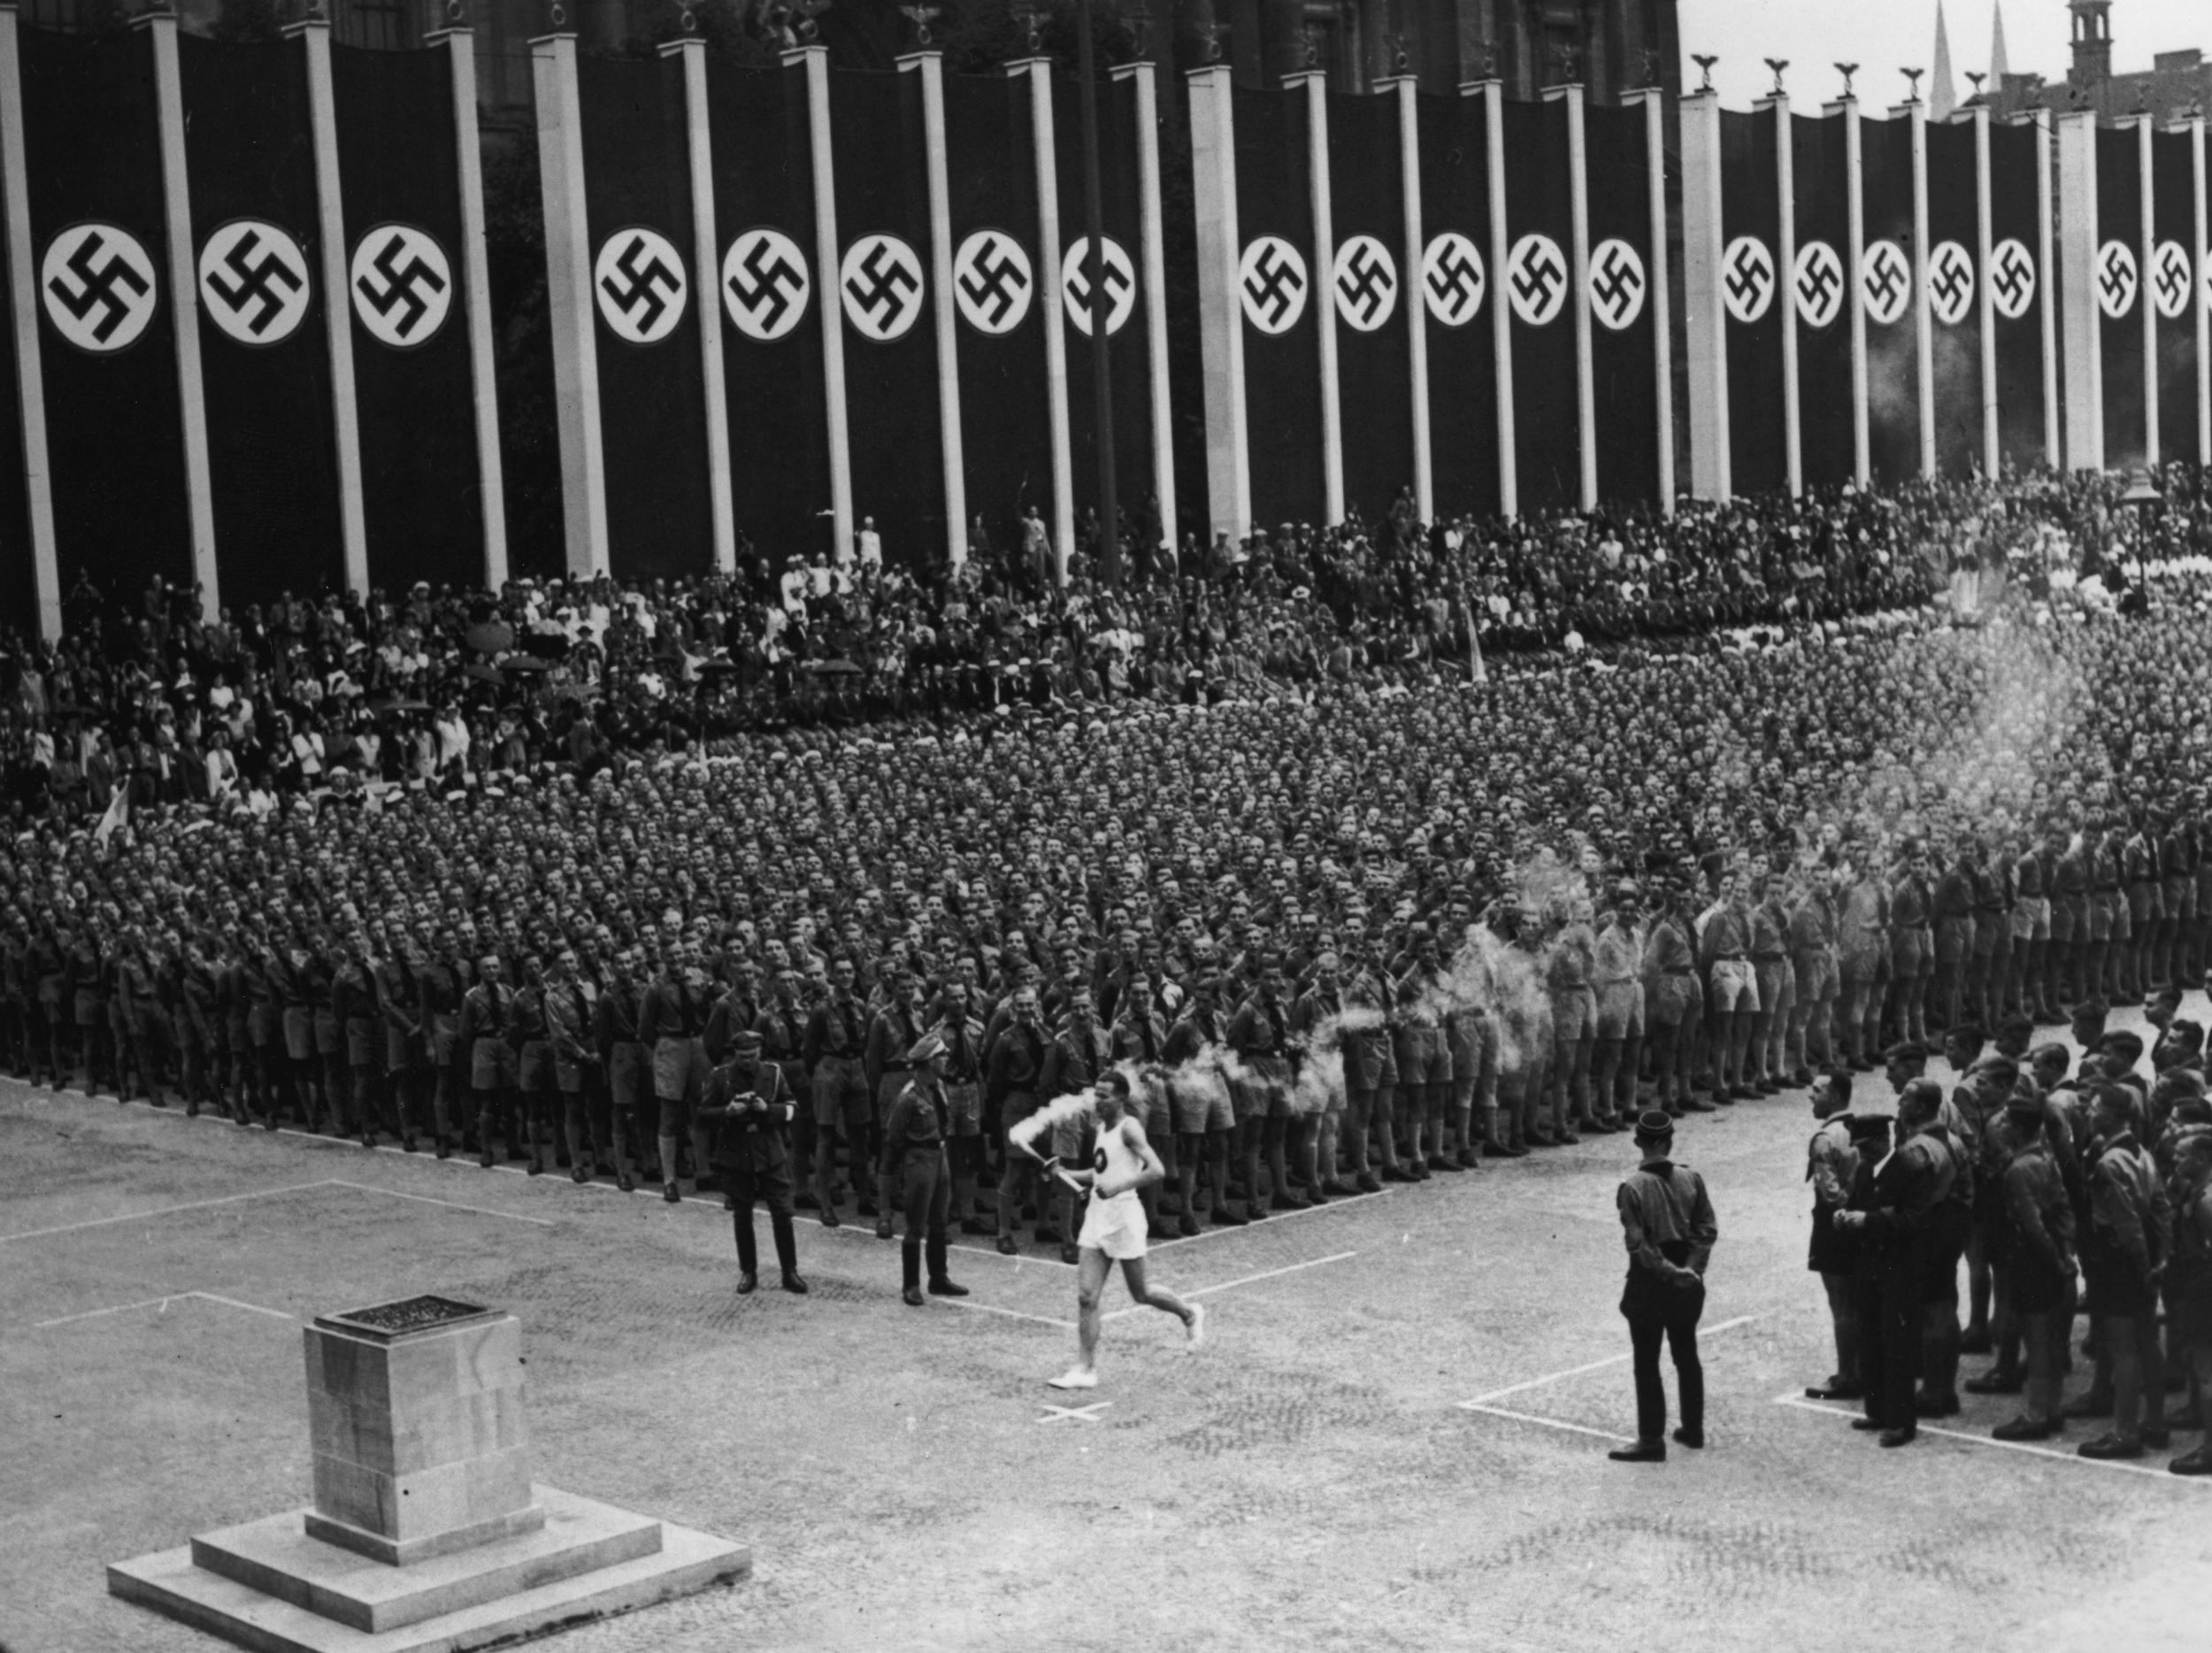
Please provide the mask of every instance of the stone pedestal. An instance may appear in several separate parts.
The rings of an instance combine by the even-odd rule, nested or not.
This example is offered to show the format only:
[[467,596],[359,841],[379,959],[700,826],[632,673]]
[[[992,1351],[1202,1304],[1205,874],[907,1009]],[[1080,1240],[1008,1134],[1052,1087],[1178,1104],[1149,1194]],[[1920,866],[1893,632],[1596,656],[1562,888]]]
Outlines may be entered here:
[[428,1296],[318,1319],[304,1333],[315,1502],[312,1508],[197,1536],[188,1546],[110,1566],[110,1590],[257,1650],[373,1649],[378,1653],[442,1653],[520,1639],[749,1574],[747,1549],[531,1481],[518,1321],[512,1315]]

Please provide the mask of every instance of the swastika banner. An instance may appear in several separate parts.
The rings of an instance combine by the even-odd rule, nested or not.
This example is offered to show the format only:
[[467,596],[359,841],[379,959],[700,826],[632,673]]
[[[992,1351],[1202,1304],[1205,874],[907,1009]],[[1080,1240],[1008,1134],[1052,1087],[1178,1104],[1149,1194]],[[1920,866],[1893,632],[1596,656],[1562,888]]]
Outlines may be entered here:
[[1326,273],[1317,271],[1313,249],[1307,94],[1302,88],[1253,90],[1240,87],[1233,92],[1240,236],[1239,296],[1244,319],[1244,354],[1254,521],[1271,528],[1285,521],[1322,524],[1325,508],[1317,328],[1322,304],[1332,302]]
[[192,564],[173,327],[149,35],[66,35],[27,27],[19,32],[30,219],[38,291],[59,587],[72,620],[83,619],[82,594],[104,603],[134,598],[154,574],[189,581]]
[[836,314],[835,273],[817,269],[812,165],[805,70],[798,65],[760,71],[739,67],[710,54],[706,66],[719,253],[718,294],[701,294],[699,302],[720,304],[735,527],[778,565],[786,550],[826,550],[831,495],[821,329],[826,304]]
[[933,565],[946,543],[944,475],[938,398],[939,358],[933,326],[926,147],[919,75],[833,69],[829,75],[838,232],[842,243],[841,269],[823,279],[836,282],[843,318],[853,496],[856,518],[873,517],[888,561]]
[[1571,193],[1566,104],[1563,101],[1533,104],[1507,101],[1502,111],[1506,157],[1507,267],[1498,274],[1499,296],[1512,317],[1514,407],[1520,508],[1529,512],[1576,505],[1581,496],[1577,358],[1571,297]]
[[1591,104],[1585,112],[1589,225],[1594,391],[1601,500],[1649,501],[1657,497],[1659,482],[1656,442],[1658,388],[1654,355],[1655,325],[1664,323],[1653,301],[1649,196],[1650,167],[1664,159],[1647,154],[1646,114],[1642,108]]
[[703,386],[697,319],[690,177],[682,62],[674,56],[645,61],[587,55],[578,60],[592,304],[595,319],[611,566],[618,577],[660,576],[695,572],[704,563],[711,533]]
[[221,589],[226,603],[246,604],[343,583],[333,392],[322,281],[309,250],[319,243],[303,39],[225,44],[186,34],[179,41],[199,306],[199,326]]
[[2143,211],[2139,136],[2133,128],[2100,128],[2095,132],[2096,215],[2097,243],[2093,265],[2100,340],[2104,461],[2110,467],[2143,464],[2147,437],[2142,304],[2146,300],[2140,256]]
[[1928,267],[1931,351],[1938,468],[1946,476],[1961,476],[1980,470],[1983,459],[1983,414],[1979,276],[1975,256],[1978,238],[1977,163],[1974,128],[1970,121],[1929,124],[1927,150],[1930,251]]
[[1336,307],[1346,505],[1373,523],[1385,519],[1394,497],[1414,480],[1408,329],[1418,319],[1418,299],[1409,286],[1404,260],[1403,186],[1399,99],[1394,88],[1375,95],[1332,95],[1329,99],[1331,191],[1335,245],[1330,297]]
[[2202,298],[2198,284],[2200,258],[2191,254],[2195,240],[2196,209],[2193,142],[2187,132],[2160,132],[2153,135],[2154,252],[2144,282],[2157,318],[2157,388],[2161,459],[2194,459],[2198,454],[2196,318]]
[[1991,257],[1984,278],[1988,284],[1995,344],[2000,453],[2003,464],[2024,469],[2044,462],[2047,439],[2042,328],[2043,306],[2048,300],[2039,268],[2040,237],[2036,175],[2043,142],[2038,131],[2027,126],[1994,125],[1991,133]]
[[[1056,76],[1054,92],[1064,300],[1070,316],[1065,327],[1073,495],[1079,519],[1097,506],[1096,418],[1090,334],[1083,324],[1095,310],[1108,317],[1118,500],[1136,536],[1123,548],[1132,567],[1141,567],[1157,537],[1153,493],[1150,350],[1142,275],[1141,205],[1138,171],[1137,88],[1127,76],[1097,88],[1103,254],[1074,261],[1071,252],[1086,239],[1079,85],[1070,77]],[[1203,483],[1202,451],[1182,477],[1186,485]],[[1171,515],[1172,502],[1159,510]]]
[[[1772,109],[1747,112],[1721,111],[1723,254],[1719,273],[1724,311],[1732,481],[1736,493],[1778,489],[1787,481],[1783,426],[1784,385],[1781,370],[1781,329],[1796,312],[1797,274],[1781,267],[1777,166],[1778,115]],[[1806,171],[1802,127],[1796,134],[1798,232],[1801,244],[1805,231]],[[1845,468],[1849,465],[1848,425],[1844,431]],[[1809,457],[1814,443],[1809,428],[1806,443]],[[1801,334],[1800,362],[1803,373],[1804,350]]]
[[1033,504],[1048,525],[1054,519],[1053,462],[1044,342],[1048,308],[1042,288],[1046,262],[1040,238],[1030,77],[996,74],[944,76],[948,180],[953,250],[967,510],[983,519],[993,544],[1018,544],[1021,516]]
[[1495,377],[1490,306],[1497,296],[1487,268],[1491,242],[1486,117],[1482,96],[1421,95],[1417,102],[1425,245],[1420,271],[1409,274],[1409,301],[1417,302],[1427,335],[1431,432],[1435,508],[1440,517],[1493,514],[1499,504]]
[[[390,52],[332,46],[332,65],[348,258],[347,304],[353,316],[354,367],[371,583],[396,595],[421,579],[442,584],[483,565],[483,517],[475,424],[451,64],[445,51]],[[557,534],[537,538],[557,545]]]
[[1900,481],[1921,474],[1917,347],[1914,301],[1914,200],[1911,121],[1903,116],[1890,119],[1862,119],[1863,227],[1860,287],[1866,316],[1869,455],[1873,475],[1883,481]]

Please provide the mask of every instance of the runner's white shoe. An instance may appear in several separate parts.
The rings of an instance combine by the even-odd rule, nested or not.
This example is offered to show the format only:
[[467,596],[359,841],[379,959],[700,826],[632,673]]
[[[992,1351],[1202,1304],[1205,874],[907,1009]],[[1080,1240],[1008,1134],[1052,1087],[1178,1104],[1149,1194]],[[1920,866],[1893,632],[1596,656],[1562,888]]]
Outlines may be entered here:
[[1192,1315],[1186,1326],[1187,1337],[1186,1352],[1195,1353],[1202,1347],[1205,1335],[1206,1306],[1202,1303],[1192,1304]]
[[1096,1388],[1099,1380],[1096,1372],[1079,1366],[1048,1380],[1048,1387],[1064,1390]]

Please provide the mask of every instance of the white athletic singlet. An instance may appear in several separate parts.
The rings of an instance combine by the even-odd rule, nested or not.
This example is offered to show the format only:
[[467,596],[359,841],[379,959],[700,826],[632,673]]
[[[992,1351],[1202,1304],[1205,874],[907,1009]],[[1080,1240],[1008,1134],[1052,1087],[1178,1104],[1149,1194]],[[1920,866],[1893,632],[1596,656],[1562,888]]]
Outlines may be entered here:
[[[1139,1195],[1133,1186],[1109,1197],[1094,1193],[1087,1203],[1078,1244],[1096,1247],[1116,1259],[1146,1255],[1147,1220]],[[1121,1124],[1112,1130],[1099,1132],[1091,1167],[1099,1182],[1130,1180],[1142,1172],[1143,1162],[1128,1143]]]

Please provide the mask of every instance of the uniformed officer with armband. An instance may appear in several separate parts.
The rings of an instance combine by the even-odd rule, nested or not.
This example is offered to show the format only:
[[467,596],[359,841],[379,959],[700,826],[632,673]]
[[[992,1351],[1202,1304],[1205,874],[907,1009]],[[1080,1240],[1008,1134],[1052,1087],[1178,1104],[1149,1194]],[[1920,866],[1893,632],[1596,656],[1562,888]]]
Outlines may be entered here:
[[796,1108],[780,1066],[763,1058],[761,1034],[748,1027],[730,1034],[726,1059],[710,1073],[695,1117],[712,1130],[711,1157],[732,1211],[740,1269],[739,1294],[749,1294],[757,1288],[758,1259],[752,1211],[757,1201],[767,1204],[783,1290],[804,1295],[810,1288],[797,1272],[793,1212],[794,1180],[786,1134]]

